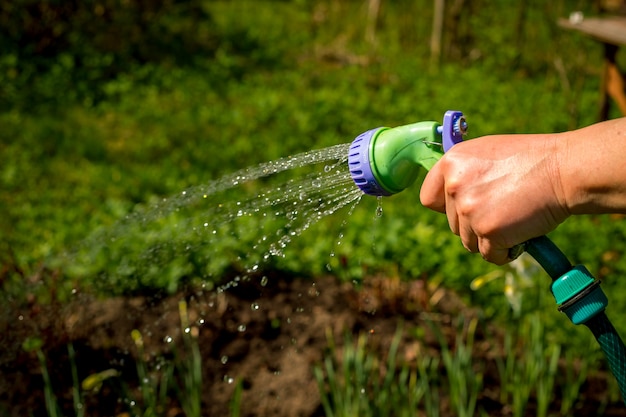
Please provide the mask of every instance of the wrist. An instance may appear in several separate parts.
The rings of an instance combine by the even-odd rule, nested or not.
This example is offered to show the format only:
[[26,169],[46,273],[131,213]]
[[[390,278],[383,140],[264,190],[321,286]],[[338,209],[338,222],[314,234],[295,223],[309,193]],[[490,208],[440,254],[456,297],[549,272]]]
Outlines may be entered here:
[[556,134],[556,157],[559,181],[563,192],[564,205],[570,214],[591,214],[624,212],[626,208],[626,166],[623,160],[626,153],[626,119],[618,119],[593,125],[574,131]]
[[584,193],[580,192],[576,178],[578,173],[576,167],[571,165],[570,144],[570,138],[567,132],[551,135],[551,139],[553,148],[553,161],[554,166],[553,173],[553,187],[555,191],[556,201],[568,215],[576,213],[580,206],[584,204],[582,200]]

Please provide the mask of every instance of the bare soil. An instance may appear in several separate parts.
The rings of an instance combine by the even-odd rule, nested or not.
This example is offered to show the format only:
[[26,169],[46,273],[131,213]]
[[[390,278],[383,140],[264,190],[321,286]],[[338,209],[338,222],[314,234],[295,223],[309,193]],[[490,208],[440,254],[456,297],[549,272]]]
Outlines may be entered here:
[[[404,329],[423,328],[423,335],[418,339],[405,332],[400,347],[401,359],[409,363],[425,352],[437,354],[439,344],[425,322],[436,323],[453,345],[459,317],[478,317],[480,322],[476,336],[475,355],[486,363],[485,386],[478,403],[491,416],[511,416],[511,408],[499,402],[499,383],[494,357],[502,355],[499,330],[480,319],[480,311],[466,307],[454,293],[442,288],[429,288],[425,281],[402,282],[398,279],[369,278],[358,288],[329,277],[312,280],[274,276],[263,286],[254,279],[221,293],[202,291],[159,297],[132,297],[97,300],[82,295],[69,304],[44,306],[34,304],[8,307],[10,313],[0,319],[0,416],[46,416],[43,376],[36,353],[24,351],[21,345],[25,338],[35,336],[41,338],[53,389],[66,415],[73,416],[71,367],[67,347],[70,342],[76,352],[75,362],[80,380],[108,369],[115,369],[121,377],[104,381],[99,390],[85,393],[84,408],[86,416],[130,416],[113,379],[125,381],[136,392],[138,348],[130,333],[135,329],[141,331],[147,364],[154,370],[165,360],[172,359],[174,346],[182,346],[182,332],[179,302],[186,299],[190,324],[188,331],[196,335],[202,358],[203,398],[203,416],[229,416],[229,405],[238,384],[242,387],[241,416],[306,417],[323,416],[318,389],[312,370],[327,351],[330,335],[340,347],[345,334],[366,334],[370,347],[386,353],[400,322]],[[621,402],[607,400],[607,373],[598,372],[588,379],[580,393],[580,404],[574,416],[626,416],[626,410]],[[172,417],[185,415],[176,400],[171,400],[163,414]],[[445,393],[442,392],[442,416],[452,416]],[[556,416],[559,408],[558,398],[553,407]],[[534,415],[531,405],[528,415]]]

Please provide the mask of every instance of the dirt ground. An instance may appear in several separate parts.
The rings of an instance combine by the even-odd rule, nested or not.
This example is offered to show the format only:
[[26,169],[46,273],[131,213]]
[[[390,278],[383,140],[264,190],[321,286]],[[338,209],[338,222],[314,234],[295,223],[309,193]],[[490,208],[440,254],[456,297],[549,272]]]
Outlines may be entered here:
[[[429,289],[424,281],[401,282],[397,279],[369,278],[358,288],[329,277],[314,280],[276,277],[262,283],[252,280],[220,293],[203,291],[164,297],[139,297],[99,300],[77,297],[77,301],[63,307],[31,305],[11,308],[11,313],[0,319],[0,416],[47,416],[43,391],[43,377],[36,353],[22,350],[22,341],[29,336],[38,335],[42,338],[52,386],[65,415],[73,416],[71,369],[67,347],[70,342],[76,351],[75,363],[80,380],[108,369],[114,369],[129,386],[137,385],[137,344],[130,335],[134,328],[141,332],[147,363],[158,370],[159,358],[172,358],[172,346],[182,346],[179,301],[186,299],[191,333],[197,337],[202,359],[203,397],[203,416],[228,416],[231,399],[239,383],[242,387],[241,416],[306,417],[323,416],[317,384],[312,372],[313,365],[319,362],[328,346],[330,334],[339,345],[346,333],[367,335],[369,345],[384,353],[401,321],[405,329],[419,327],[426,329],[420,340],[404,335],[400,347],[401,359],[411,362],[424,350],[437,353],[438,342],[425,324],[426,320],[436,323],[453,344],[458,317],[479,317],[479,311],[468,308],[452,292],[442,289]],[[478,403],[491,416],[510,416],[511,408],[499,403],[497,373],[492,359],[499,354],[498,330],[481,321],[476,334],[475,354],[492,365],[486,367],[485,386]],[[576,416],[596,416],[601,407],[605,416],[626,416],[626,410],[620,402],[606,404],[606,377],[602,373],[585,382]],[[117,392],[106,380],[97,392],[86,393],[84,403],[85,416],[128,416]],[[172,400],[165,414],[169,417],[185,415],[179,405]],[[452,417],[443,391],[442,415]]]

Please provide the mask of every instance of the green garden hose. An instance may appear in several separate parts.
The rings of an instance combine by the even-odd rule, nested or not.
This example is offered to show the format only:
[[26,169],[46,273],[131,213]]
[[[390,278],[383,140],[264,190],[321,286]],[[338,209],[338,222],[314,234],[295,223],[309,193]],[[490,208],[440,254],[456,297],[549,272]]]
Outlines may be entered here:
[[564,312],[575,324],[583,324],[590,329],[604,353],[611,371],[617,380],[622,398],[626,400],[626,346],[605,313],[608,300],[599,285],[600,281],[593,278],[583,266],[573,267],[565,256],[551,240],[544,236],[529,240],[524,244],[526,252],[534,258],[552,278],[552,291],[559,305],[559,310]]

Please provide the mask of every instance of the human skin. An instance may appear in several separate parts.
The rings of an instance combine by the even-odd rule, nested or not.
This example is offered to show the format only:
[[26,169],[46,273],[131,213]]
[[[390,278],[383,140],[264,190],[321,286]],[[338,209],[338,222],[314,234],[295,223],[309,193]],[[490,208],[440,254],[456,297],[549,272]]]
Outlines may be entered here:
[[446,213],[451,230],[460,237],[465,248],[472,252],[480,252],[485,260],[499,265],[509,262],[509,248],[552,231],[571,215],[609,213],[626,213],[626,117],[567,132],[551,134],[527,134],[486,136],[457,144],[445,154],[426,176],[419,194],[422,204],[434,210]]

